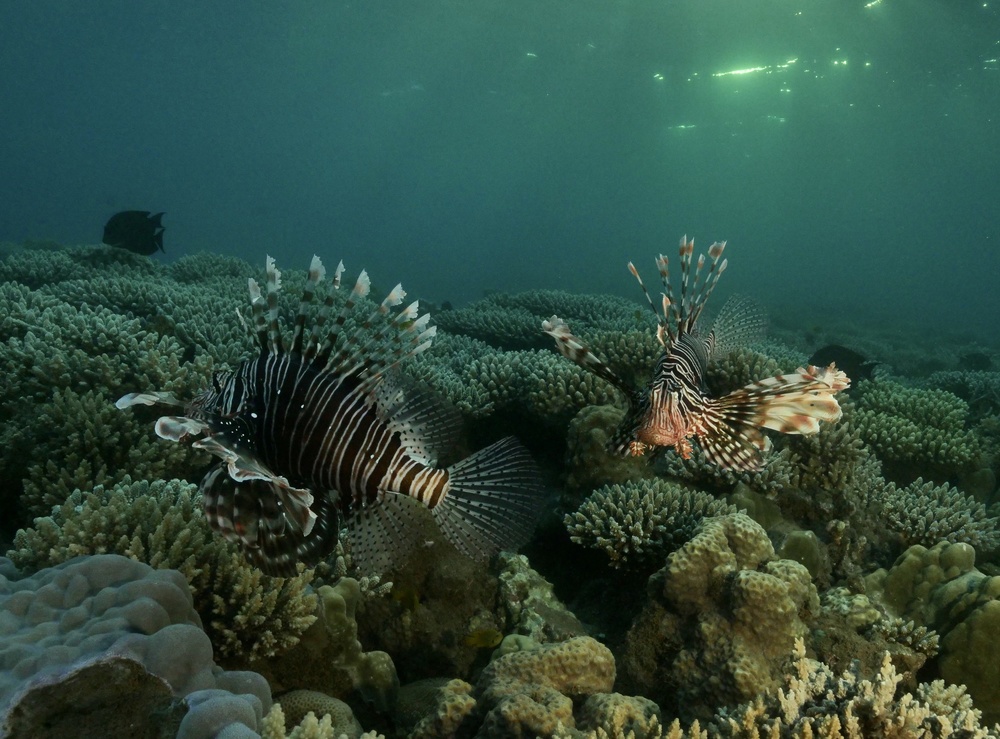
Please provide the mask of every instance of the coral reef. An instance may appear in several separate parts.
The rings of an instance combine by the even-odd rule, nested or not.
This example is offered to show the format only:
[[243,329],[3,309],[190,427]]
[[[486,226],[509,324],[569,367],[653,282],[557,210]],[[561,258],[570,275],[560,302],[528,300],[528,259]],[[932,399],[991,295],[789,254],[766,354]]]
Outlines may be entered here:
[[[0,646],[0,734],[15,736],[37,736],[43,725],[48,735],[138,735],[164,720],[173,721],[183,737],[207,739],[216,733],[203,728],[210,723],[217,729],[229,723],[233,701],[249,728],[258,729],[262,712],[271,706],[270,690],[262,677],[250,672],[223,672],[213,663],[211,646],[195,610],[184,576],[173,570],[157,570],[125,557],[110,555],[82,556],[22,578],[8,565],[0,577],[0,619],[4,636]],[[143,712],[121,715],[122,698],[130,693]],[[226,705],[198,706],[199,700],[210,690],[216,698],[225,695]]]
[[1000,657],[995,636],[1000,625],[1000,577],[987,577],[975,567],[975,551],[969,544],[940,542],[930,549],[916,544],[905,551],[890,570],[878,570],[867,578],[868,589],[893,615],[937,632],[940,636],[940,653],[936,662],[941,676],[950,683],[966,685],[978,708],[993,720],[1000,716]]
[[[651,311],[632,300],[544,291],[493,295],[463,309],[433,313],[440,330],[433,347],[403,369],[457,407],[468,427],[460,445],[515,432],[542,458],[553,486],[553,508],[526,556],[505,552],[488,565],[472,563],[441,546],[426,547],[391,571],[392,585],[351,577],[349,550],[292,579],[270,579],[255,572],[205,525],[194,481],[202,476],[206,458],[186,446],[160,443],[150,431],[151,414],[119,414],[112,401],[136,387],[159,387],[187,397],[210,381],[211,372],[244,359],[249,345],[234,309],[245,304],[246,279],[259,271],[241,260],[204,253],[164,263],[98,245],[64,250],[42,243],[0,252],[0,370],[8,382],[0,402],[0,536],[15,562],[0,560],[6,594],[29,609],[0,607],[6,719],[78,729],[114,732],[122,715],[158,718],[164,735],[303,739],[346,736],[463,736],[650,737],[987,737],[982,716],[1000,718],[995,635],[1000,627],[997,515],[996,484],[1000,454],[1000,372],[962,360],[961,346],[919,344],[887,332],[843,338],[830,327],[782,329],[781,340],[735,350],[708,367],[708,389],[717,394],[796,367],[822,342],[846,342],[907,372],[894,380],[887,366],[852,390],[841,421],[810,437],[779,439],[763,471],[738,475],[669,453],[649,460],[608,455],[605,443],[623,415],[620,392],[553,353],[539,326],[551,314],[560,314],[619,375],[644,384],[659,353]],[[304,273],[288,270],[278,308],[292,314]],[[84,562],[104,562],[102,573],[64,579]],[[99,589],[99,579],[132,573]],[[30,649],[18,640],[39,636]]]
[[734,706],[763,692],[776,690],[791,656],[794,639],[808,634],[808,624],[819,612],[819,598],[805,567],[795,561],[774,559],[774,550],[764,530],[746,515],[739,513],[705,519],[694,537],[667,558],[666,565],[649,580],[650,600],[628,634],[620,684],[630,692],[646,696],[682,716],[707,717],[719,706]]
[[979,552],[993,551],[1000,546],[999,518],[988,516],[985,506],[948,484],[936,485],[919,478],[902,489],[891,483],[880,497],[886,525],[900,536],[903,546],[918,544],[930,547],[943,540],[952,543],[967,543]]
[[567,502],[579,503],[575,496],[580,493],[588,493],[603,485],[635,481],[651,477],[655,474],[653,467],[643,457],[619,455],[608,450],[608,442],[624,417],[625,409],[610,405],[587,405],[573,417],[568,426],[565,459],[565,486]]
[[897,687],[900,679],[887,653],[878,673],[868,680],[849,670],[838,676],[822,663],[806,658],[803,640],[797,639],[794,650],[795,662],[782,690],[738,708],[727,715],[716,716],[709,726],[708,735],[727,739],[755,739],[761,735],[806,739],[812,737],[828,739],[866,739],[874,737],[893,737],[897,739],[922,739],[956,737],[972,739],[988,739],[995,734],[980,724],[981,716],[961,687],[947,686],[941,681],[919,685],[914,694],[907,693],[897,698]]
[[599,489],[589,496],[576,512],[566,515],[564,522],[573,542],[605,551],[614,567],[644,563],[660,564],[666,556],[691,538],[704,518],[736,512],[735,508],[704,493],[660,478],[632,483],[609,485]]
[[409,736],[423,738],[474,735],[484,737],[552,736],[576,727],[577,715],[584,718],[581,708],[591,696],[610,692],[615,681],[615,662],[609,650],[591,637],[578,637],[565,641],[510,652],[495,658],[483,671],[474,687],[466,682],[454,680],[435,689],[434,706],[415,727]]
[[342,701],[319,691],[305,690],[293,690],[277,698],[276,705],[280,705],[287,726],[295,727],[301,724],[309,713],[320,719],[328,717],[335,737],[345,733],[350,739],[358,739],[363,732],[349,705]]
[[213,535],[203,517],[197,486],[181,481],[132,481],[127,475],[119,484],[106,488],[102,484],[87,492],[76,490],[48,516],[37,518],[32,528],[18,530],[10,557],[19,567],[35,569],[55,565],[81,554],[117,553],[159,568],[180,569],[189,584],[196,605],[218,655],[225,657],[256,657],[273,655],[291,647],[315,619],[316,597],[306,591],[312,575],[309,571],[292,578],[267,578],[248,564],[232,545]]
[[981,452],[976,436],[968,429],[968,404],[957,396],[945,391],[907,387],[898,382],[880,380],[863,383],[855,393],[857,407],[853,419],[860,431],[862,437],[875,451],[884,464],[889,464],[902,475],[909,475],[908,482],[918,475],[937,480],[945,480],[974,461]]
[[[586,634],[586,629],[572,612],[554,594],[552,584],[530,567],[528,559],[522,555],[502,554],[500,559],[502,568],[498,576],[500,588],[499,595],[505,607],[509,627],[515,637],[530,639],[536,644],[561,641]],[[498,648],[498,653],[510,647],[507,637]]]
[[318,617],[293,648],[274,659],[247,661],[247,666],[264,674],[277,694],[297,690],[314,690],[345,701],[356,692],[380,711],[389,711],[395,703],[399,682],[391,657],[383,651],[365,651],[358,639],[357,611],[362,600],[362,592],[357,580],[345,576],[334,586],[321,586],[318,591],[319,600]]

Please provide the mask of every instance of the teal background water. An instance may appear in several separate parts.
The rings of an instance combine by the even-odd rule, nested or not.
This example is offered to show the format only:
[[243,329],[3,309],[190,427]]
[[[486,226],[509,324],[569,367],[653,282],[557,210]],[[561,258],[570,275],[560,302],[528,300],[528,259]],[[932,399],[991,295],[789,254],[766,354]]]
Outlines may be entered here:
[[311,253],[368,269],[379,286],[401,280],[412,294],[460,304],[490,291],[541,287],[640,296],[624,268],[630,258],[652,272],[652,257],[688,232],[701,244],[729,238],[731,269],[719,290],[750,292],[779,316],[946,329],[995,341],[1000,267],[1000,15],[994,2],[749,2],[694,0],[673,2],[373,0],[274,3],[96,2],[0,2],[0,240],[51,239],[70,244],[98,242],[105,219],[121,208],[165,210],[167,259],[203,249],[304,268]]

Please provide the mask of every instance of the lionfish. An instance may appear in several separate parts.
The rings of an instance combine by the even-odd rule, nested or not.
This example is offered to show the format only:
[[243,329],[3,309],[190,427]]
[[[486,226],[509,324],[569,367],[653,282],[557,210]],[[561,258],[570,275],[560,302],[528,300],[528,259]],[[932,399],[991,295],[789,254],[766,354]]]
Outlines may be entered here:
[[813,434],[819,432],[819,421],[837,422],[843,413],[834,394],[849,387],[849,378],[832,364],[822,369],[812,366],[798,368],[796,372],[762,379],[719,398],[710,397],[705,379],[709,362],[724,355],[739,344],[740,333],[752,333],[758,320],[745,300],[735,298],[727,302],[708,335],[701,335],[696,324],[728,261],[720,261],[726,242],[714,242],[707,251],[711,262],[705,274],[705,254],[698,257],[693,277],[691,267],[694,244],[684,236],[680,243],[681,291],[677,301],[671,286],[667,257],[661,255],[655,260],[663,283],[662,310],[657,309],[633,263],[627,266],[639,283],[657,319],[657,339],[664,349],[654,368],[651,382],[639,392],[596,356],[570,330],[568,324],[556,316],[543,322],[542,330],[552,336],[560,353],[585,369],[619,388],[628,398],[628,412],[608,443],[611,451],[624,455],[640,455],[655,447],[673,447],[685,460],[692,456],[694,439],[708,461],[726,470],[749,471],[760,469],[772,442],[760,430],[766,428],[789,434]]
[[[401,361],[429,349],[436,331],[427,314],[419,314],[417,301],[397,310],[406,294],[398,284],[366,319],[356,309],[370,290],[370,280],[363,270],[333,321],[334,293],[329,290],[314,322],[307,326],[307,314],[326,269],[314,255],[295,319],[290,347],[282,339],[278,303],[281,275],[270,256],[266,262],[266,293],[250,278],[250,322],[237,312],[245,329],[256,336],[259,354],[242,362],[234,372],[216,372],[209,388],[187,403],[163,392],[130,393],[115,403],[120,410],[138,404],[181,408],[181,414],[159,418],[154,428],[158,437],[204,450],[221,459],[205,476],[200,486],[206,520],[217,533],[238,545],[251,563],[270,575],[293,575],[298,561],[312,567],[335,548],[341,523],[351,531],[352,553],[363,562],[385,564],[423,538],[421,517],[428,508],[441,531],[462,553],[482,560],[502,548],[513,549],[529,537],[544,496],[534,463],[525,449],[509,436],[445,468],[436,465],[458,424],[457,413],[408,382],[396,371]],[[344,267],[341,261],[331,282],[338,291]]]

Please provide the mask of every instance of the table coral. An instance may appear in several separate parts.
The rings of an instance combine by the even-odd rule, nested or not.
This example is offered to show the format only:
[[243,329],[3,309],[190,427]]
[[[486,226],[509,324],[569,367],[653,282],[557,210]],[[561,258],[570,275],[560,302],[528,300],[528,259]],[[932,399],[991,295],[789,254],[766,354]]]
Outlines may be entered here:
[[565,516],[564,525],[575,543],[600,549],[607,553],[613,567],[630,566],[653,563],[659,566],[666,556],[691,538],[704,518],[736,512],[735,508],[707,493],[660,478],[605,486],[592,493],[576,511]]

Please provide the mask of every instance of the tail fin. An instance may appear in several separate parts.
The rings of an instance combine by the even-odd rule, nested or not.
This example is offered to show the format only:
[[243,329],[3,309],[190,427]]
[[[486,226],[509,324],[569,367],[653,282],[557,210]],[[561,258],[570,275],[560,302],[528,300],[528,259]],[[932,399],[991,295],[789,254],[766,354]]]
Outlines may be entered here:
[[507,437],[477,452],[448,468],[449,481],[446,494],[432,510],[435,521],[451,543],[464,554],[475,559],[485,559],[501,549],[514,550],[530,537],[544,501],[544,492],[537,467],[524,447],[514,437]]
[[789,434],[811,435],[819,432],[819,421],[833,423],[840,419],[843,413],[834,394],[849,387],[850,379],[832,364],[823,369],[812,366],[798,369],[795,374],[775,376],[750,384],[717,400],[709,400],[706,415],[705,432],[699,436],[699,444],[710,461],[725,469],[754,470],[762,466],[762,455],[770,446],[769,441],[758,429],[766,428]]

